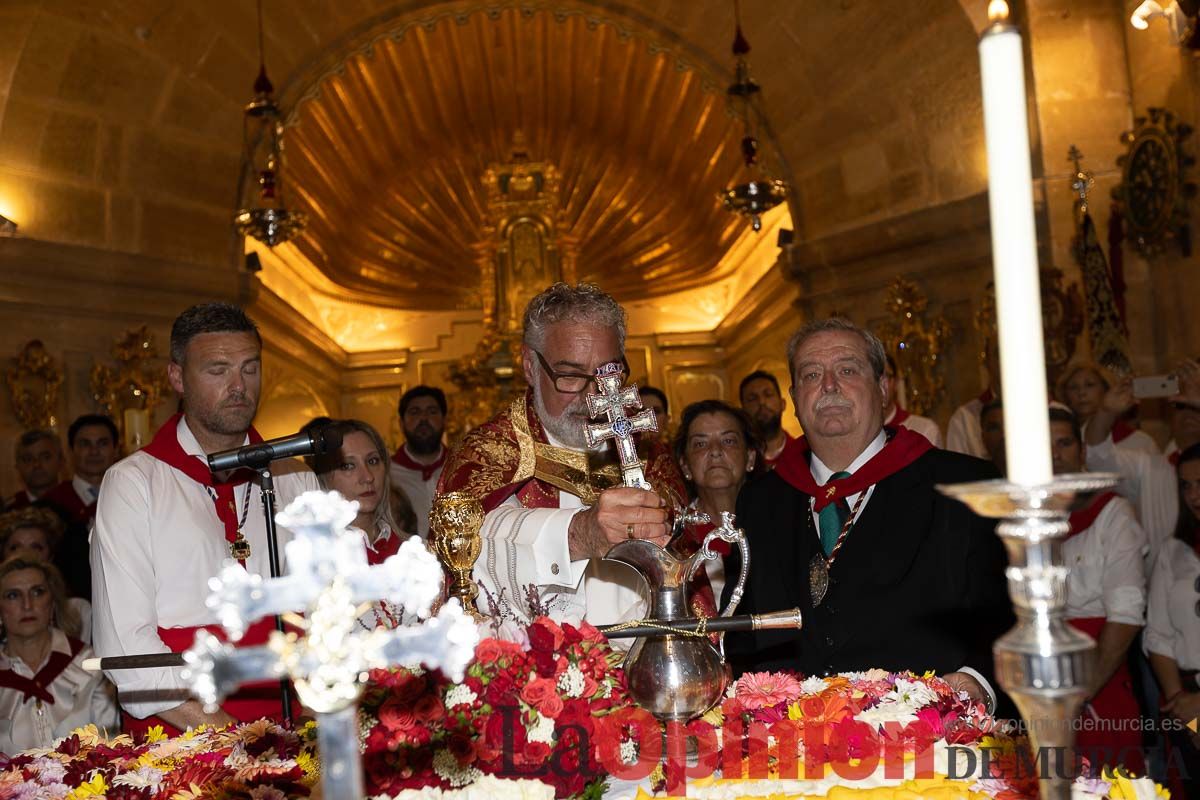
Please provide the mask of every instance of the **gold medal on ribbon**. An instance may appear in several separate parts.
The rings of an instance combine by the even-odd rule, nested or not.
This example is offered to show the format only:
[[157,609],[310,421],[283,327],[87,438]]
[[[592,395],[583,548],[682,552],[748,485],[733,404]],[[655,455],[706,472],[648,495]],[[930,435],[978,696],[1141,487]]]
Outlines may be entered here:
[[244,561],[250,558],[251,554],[251,548],[248,541],[245,538],[240,529],[236,533],[235,539],[230,544],[230,551],[231,557],[239,561]]

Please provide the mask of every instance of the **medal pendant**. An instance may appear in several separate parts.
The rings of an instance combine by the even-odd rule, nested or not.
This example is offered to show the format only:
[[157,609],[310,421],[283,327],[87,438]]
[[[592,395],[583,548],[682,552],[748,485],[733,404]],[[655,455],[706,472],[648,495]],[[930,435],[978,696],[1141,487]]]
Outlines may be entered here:
[[230,543],[230,553],[232,558],[239,561],[244,561],[250,558],[251,554],[251,549],[249,544],[240,531],[238,531],[235,540]]
[[828,589],[829,583],[829,569],[825,558],[820,554],[815,554],[810,562],[809,567],[810,597],[814,608],[820,605]]

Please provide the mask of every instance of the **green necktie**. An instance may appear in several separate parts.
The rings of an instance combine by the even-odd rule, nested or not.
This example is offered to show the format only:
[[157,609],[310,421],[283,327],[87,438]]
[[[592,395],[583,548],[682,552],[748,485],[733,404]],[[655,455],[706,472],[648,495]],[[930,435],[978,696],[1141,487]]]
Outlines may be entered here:
[[[842,528],[849,516],[850,511],[845,499],[840,499],[824,507],[818,514],[821,544],[826,556],[830,555],[836,543]],[[831,475],[829,481],[837,480],[849,477],[850,473],[842,471]]]

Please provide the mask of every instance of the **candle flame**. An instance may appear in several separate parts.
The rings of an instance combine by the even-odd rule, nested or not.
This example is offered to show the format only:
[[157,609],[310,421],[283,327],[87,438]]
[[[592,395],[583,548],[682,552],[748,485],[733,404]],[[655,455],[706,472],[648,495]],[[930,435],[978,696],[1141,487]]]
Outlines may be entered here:
[[1006,0],[990,0],[988,7],[988,17],[990,22],[995,23],[1007,22],[1009,15],[1009,8]]

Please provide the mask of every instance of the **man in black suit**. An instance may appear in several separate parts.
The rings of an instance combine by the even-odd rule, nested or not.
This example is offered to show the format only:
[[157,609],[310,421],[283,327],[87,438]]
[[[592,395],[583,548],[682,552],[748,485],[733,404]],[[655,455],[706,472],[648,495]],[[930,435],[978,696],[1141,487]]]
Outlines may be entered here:
[[1014,622],[1003,575],[1007,557],[992,524],[936,491],[937,485],[998,477],[990,462],[933,448],[926,439],[902,427],[884,430],[882,416],[886,390],[884,347],[874,335],[841,318],[811,322],[793,336],[788,348],[794,406],[805,433],[772,473],[746,486],[738,499],[738,522],[748,535],[753,561],[740,613],[756,613],[801,607],[805,624],[800,631],[762,631],[728,636],[730,658],[740,671],[790,669],[813,675],[874,668],[921,673],[933,669],[956,687],[993,707],[991,644]]

